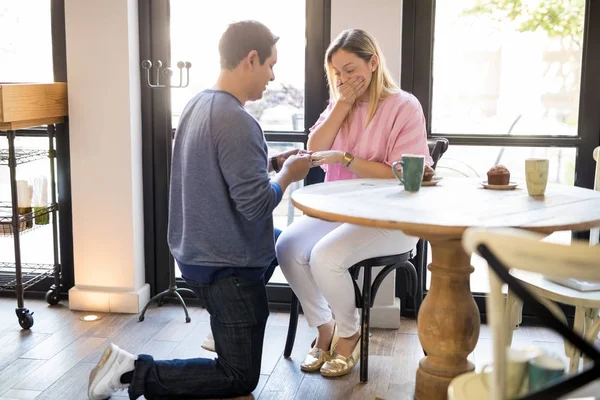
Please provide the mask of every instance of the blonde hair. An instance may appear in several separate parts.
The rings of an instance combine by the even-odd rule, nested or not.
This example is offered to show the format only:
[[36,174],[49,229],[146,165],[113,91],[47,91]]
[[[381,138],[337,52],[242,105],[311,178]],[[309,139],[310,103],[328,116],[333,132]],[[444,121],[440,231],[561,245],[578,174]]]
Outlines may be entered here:
[[[350,29],[342,32],[336,38],[329,46],[326,52],[325,59],[325,69],[328,81],[331,101],[337,101],[339,95],[337,87],[335,83],[335,73],[332,64],[332,57],[339,49],[353,54],[365,61],[369,63],[374,55],[378,57],[379,62],[378,66],[373,73],[371,81],[369,85],[369,104],[367,113],[366,126],[371,122],[375,114],[380,101],[401,91],[394,81],[386,65],[384,57],[376,40],[365,31],[358,29]],[[347,125],[348,116],[344,124]]]

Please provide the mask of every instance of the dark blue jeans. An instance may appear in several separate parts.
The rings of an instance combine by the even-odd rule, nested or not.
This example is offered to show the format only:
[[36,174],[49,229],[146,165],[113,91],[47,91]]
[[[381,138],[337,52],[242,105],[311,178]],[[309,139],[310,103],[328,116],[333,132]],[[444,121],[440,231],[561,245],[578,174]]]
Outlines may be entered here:
[[[143,395],[148,400],[195,398],[224,398],[248,395],[256,388],[259,380],[265,327],[269,314],[266,285],[278,263],[275,259],[265,273],[265,279],[256,281],[232,275],[215,281],[209,285],[187,280],[189,286],[205,304],[210,316],[211,329],[214,337],[216,350],[218,357],[214,359],[206,359],[200,358],[156,361],[149,355],[139,355],[129,390],[129,398],[134,400]],[[276,230],[275,241],[282,231]]]
[[264,334],[269,311],[265,284],[263,280],[255,281],[229,275],[210,284],[197,284],[188,280],[189,287],[203,299],[208,310],[218,358],[206,360],[202,358],[156,361],[150,355],[139,355],[135,365],[132,382],[129,388],[129,396],[132,400],[144,395],[147,400],[193,398],[224,398],[248,395],[254,390],[259,381]]

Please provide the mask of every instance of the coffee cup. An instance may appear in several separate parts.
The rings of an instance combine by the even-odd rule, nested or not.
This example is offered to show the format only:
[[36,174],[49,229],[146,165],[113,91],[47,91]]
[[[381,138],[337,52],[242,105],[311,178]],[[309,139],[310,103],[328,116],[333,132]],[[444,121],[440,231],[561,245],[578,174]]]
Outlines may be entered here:
[[[528,365],[528,361],[532,358],[533,354],[531,350],[523,350],[508,348],[506,355],[506,363],[505,384],[506,396],[510,398],[515,397],[523,393],[526,386],[525,384],[527,375]],[[486,376],[484,380],[489,392],[491,390],[493,374],[489,372],[493,366],[491,363],[483,367],[482,371]]]
[[[416,192],[420,190],[425,166],[425,157],[422,155],[402,154],[402,161],[397,161],[392,164],[392,170],[396,178],[403,184],[406,191],[412,192]],[[397,168],[399,164],[402,168],[402,173],[400,177]]]
[[525,160],[525,170],[527,190],[530,196],[540,196],[544,195],[547,185],[549,173],[549,159],[534,158],[530,158]]
[[535,391],[547,385],[560,379],[565,374],[565,365],[563,361],[556,356],[546,355],[540,355],[530,360],[528,364],[529,391]]

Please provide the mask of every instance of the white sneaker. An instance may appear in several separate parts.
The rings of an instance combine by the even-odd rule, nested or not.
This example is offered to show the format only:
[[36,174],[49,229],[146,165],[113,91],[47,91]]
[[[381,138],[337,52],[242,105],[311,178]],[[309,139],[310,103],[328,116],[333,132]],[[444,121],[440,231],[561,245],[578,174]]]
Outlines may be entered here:
[[109,347],[103,353],[100,360],[97,365],[91,372],[89,377],[88,396],[90,400],[103,400],[109,398],[111,394],[119,390],[127,389],[129,385],[121,383],[120,379],[123,374],[134,370],[135,365],[134,363],[137,357],[121,349],[112,342]]
[[215,343],[214,338],[212,332],[210,332],[205,339],[201,346],[204,349],[211,352],[216,352],[215,347]]

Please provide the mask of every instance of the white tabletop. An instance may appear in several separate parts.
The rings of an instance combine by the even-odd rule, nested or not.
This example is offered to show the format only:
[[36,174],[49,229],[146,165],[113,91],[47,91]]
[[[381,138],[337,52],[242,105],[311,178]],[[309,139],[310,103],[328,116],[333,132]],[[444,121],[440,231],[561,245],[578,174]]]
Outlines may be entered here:
[[528,196],[524,181],[514,190],[492,190],[484,188],[477,179],[445,178],[436,186],[423,187],[416,193],[407,192],[397,180],[369,179],[346,180],[310,185],[295,191],[292,196],[293,204],[308,215],[326,220],[392,229],[399,229],[415,234],[421,233],[421,237],[429,235],[461,235],[466,228],[475,226],[524,228],[548,233],[561,230],[584,230],[600,226],[600,192],[567,185],[549,184],[545,196],[537,197]]

